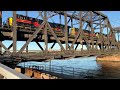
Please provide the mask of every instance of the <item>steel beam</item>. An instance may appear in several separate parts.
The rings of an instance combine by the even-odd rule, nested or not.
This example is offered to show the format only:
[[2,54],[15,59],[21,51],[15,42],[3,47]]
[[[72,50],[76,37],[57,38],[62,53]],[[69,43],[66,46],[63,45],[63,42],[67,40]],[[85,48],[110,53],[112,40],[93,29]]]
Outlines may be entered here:
[[17,44],[16,46],[17,42],[17,37],[16,24],[16,11],[13,11],[13,54],[16,54]]
[[[46,21],[49,29],[50,29],[51,32],[54,37],[59,45],[60,45],[61,49],[61,50],[65,51],[64,47],[63,47],[61,42],[60,41],[57,37],[53,30],[52,29],[49,23],[47,22],[49,21]],[[41,15],[42,19],[44,19],[43,15],[41,14],[43,13],[38,13]]]
[[40,43],[36,41],[36,43],[40,48],[43,52],[44,50],[40,44]]
[[51,47],[51,50],[53,48],[56,43],[55,41]]
[[[28,53],[28,45],[26,48],[26,53]],[[26,16],[28,16],[28,11],[26,11]],[[29,37],[29,34],[28,35]]]
[[[102,30],[101,25],[102,21],[100,19],[100,15],[99,17],[100,29],[100,34],[98,40],[97,38],[96,46],[96,50],[97,48],[99,40],[101,43],[102,44],[103,43],[101,39],[102,39]],[[101,44],[101,46],[102,46],[102,45]]]
[[[73,18],[77,20],[79,20],[81,19],[73,15],[67,14],[67,17]],[[53,11],[56,13],[63,15],[65,14],[64,11]],[[90,22],[85,20],[86,19],[82,18],[82,21],[85,21],[88,23]]]
[[92,16],[92,11],[90,11],[90,19],[91,23],[90,24],[92,36],[91,41],[92,39],[92,49],[94,49],[94,43],[93,34],[94,32],[92,19],[93,14]]
[[60,41],[57,37],[53,30],[52,29],[49,23],[48,22],[47,20],[48,27],[50,30],[52,34],[56,40],[59,45],[60,45],[61,49],[61,50],[65,51],[65,50]]
[[110,42],[109,38],[108,27],[107,25],[107,43],[108,47],[107,45],[109,51],[109,47],[110,43],[109,40]]
[[65,38],[66,50],[68,50],[68,33],[67,20],[67,11],[64,12],[65,22]]
[[100,21],[99,19],[100,23],[100,35],[101,47],[102,52],[103,50],[103,33],[102,35],[103,29],[101,27],[101,20],[99,15],[99,17]]
[[80,34],[82,30],[82,11],[80,11],[80,27],[78,33],[75,38],[74,41],[73,41],[71,46],[70,49],[70,51],[73,47]]
[[[44,36],[45,44],[45,54],[49,53],[48,52],[48,41],[47,28],[47,24],[46,22],[44,30],[44,34],[45,38]],[[47,14],[45,10],[44,12],[44,19],[45,23],[47,19]]]
[[33,34],[26,42],[23,46],[19,51],[17,54],[19,55],[22,51],[23,53],[23,51],[33,39],[37,37],[37,35],[42,28],[43,26],[46,22],[44,20],[42,23],[36,30]]
[[[13,42],[8,48],[9,51],[12,46],[13,46]],[[7,52],[5,51],[4,53],[3,51],[3,55]]]
[[10,54],[12,53],[8,50],[8,47],[7,49],[5,45],[4,47],[4,45],[0,40],[0,44],[5,50],[6,51]]
[[102,17],[109,18],[107,16],[99,11],[92,11],[98,15],[101,15]]
[[75,48],[75,50],[76,50],[79,44],[77,44]]

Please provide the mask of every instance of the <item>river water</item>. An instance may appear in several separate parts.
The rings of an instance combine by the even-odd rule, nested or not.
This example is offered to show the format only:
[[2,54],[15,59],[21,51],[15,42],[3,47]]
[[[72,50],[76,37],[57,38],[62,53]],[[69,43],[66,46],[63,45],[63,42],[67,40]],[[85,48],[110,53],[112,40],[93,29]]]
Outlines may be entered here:
[[[67,75],[71,75],[72,77],[73,73],[75,78],[76,76],[76,79],[81,79],[79,78],[87,79],[85,78],[90,79],[119,79],[120,77],[120,62],[116,62],[100,61],[96,61],[96,57],[83,57],[79,58],[74,58],[67,60],[51,60],[51,62],[27,62],[24,64],[33,63],[38,65],[42,64],[41,65],[51,66],[51,71],[55,72],[62,73],[56,70],[55,69],[56,68],[61,69],[61,67],[64,68],[64,72],[62,71],[63,73]],[[22,63],[18,65],[23,65]],[[74,73],[72,72],[73,70],[74,68]],[[71,73],[70,73],[67,71],[71,71]],[[54,71],[53,70],[54,67]]]

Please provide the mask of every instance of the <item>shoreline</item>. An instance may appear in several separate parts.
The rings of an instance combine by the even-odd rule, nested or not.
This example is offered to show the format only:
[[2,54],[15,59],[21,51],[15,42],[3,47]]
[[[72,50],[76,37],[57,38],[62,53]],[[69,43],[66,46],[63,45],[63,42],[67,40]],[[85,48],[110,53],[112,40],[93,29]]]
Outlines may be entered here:
[[118,53],[116,54],[105,55],[101,55],[96,57],[96,61],[120,61],[120,53]]

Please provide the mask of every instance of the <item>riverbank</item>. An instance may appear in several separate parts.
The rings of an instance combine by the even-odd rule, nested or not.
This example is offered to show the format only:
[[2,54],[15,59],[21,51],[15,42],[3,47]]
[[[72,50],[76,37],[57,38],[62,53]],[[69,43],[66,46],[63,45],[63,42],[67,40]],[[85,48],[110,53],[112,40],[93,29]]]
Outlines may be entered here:
[[115,54],[103,55],[97,56],[96,59],[98,61],[120,61],[120,53]]

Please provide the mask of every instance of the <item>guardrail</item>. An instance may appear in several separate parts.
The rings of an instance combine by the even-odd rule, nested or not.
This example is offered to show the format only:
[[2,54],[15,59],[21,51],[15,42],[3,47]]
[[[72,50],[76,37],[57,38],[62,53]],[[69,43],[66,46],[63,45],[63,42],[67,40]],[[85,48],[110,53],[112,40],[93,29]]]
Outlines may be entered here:
[[4,75],[4,79],[31,79],[31,78],[25,75],[14,70],[0,63],[0,73],[3,77]]

